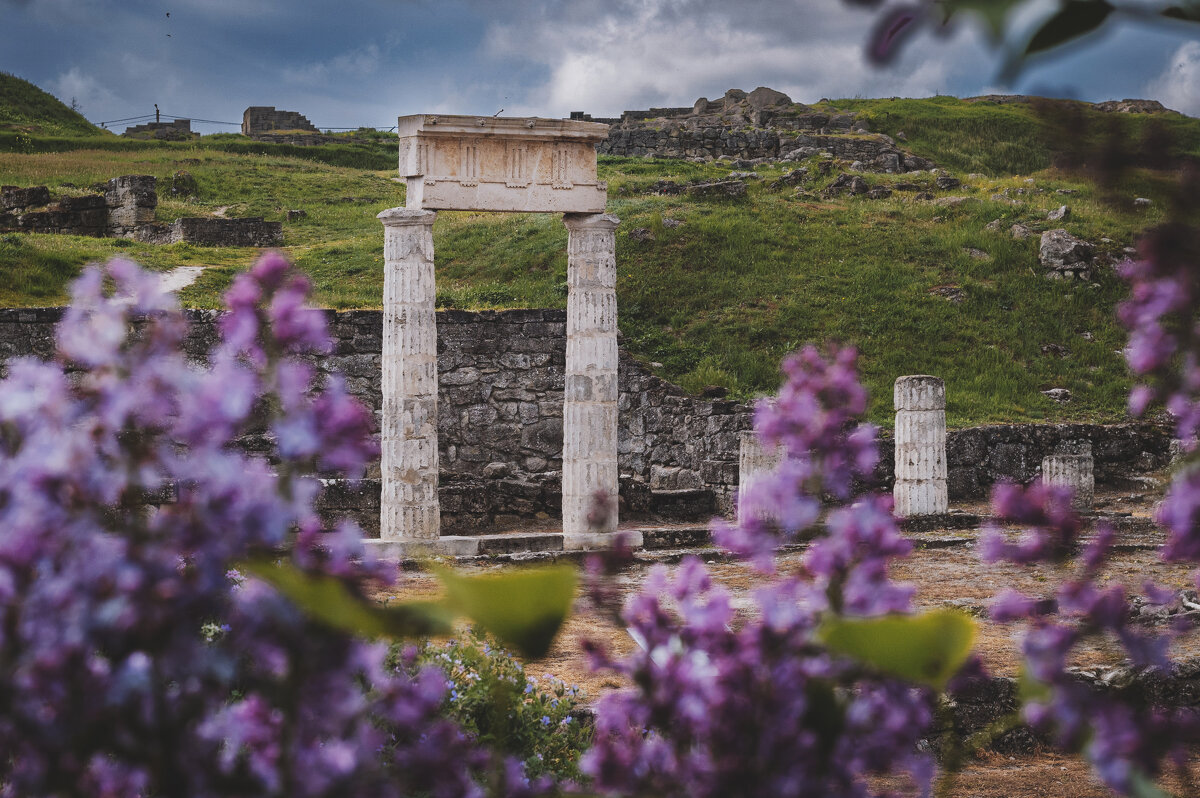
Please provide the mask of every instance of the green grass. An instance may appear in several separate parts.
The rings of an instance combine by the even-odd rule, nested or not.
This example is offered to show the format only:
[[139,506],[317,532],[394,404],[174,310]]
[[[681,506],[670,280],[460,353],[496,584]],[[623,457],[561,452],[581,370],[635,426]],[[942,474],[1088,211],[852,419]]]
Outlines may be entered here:
[[[619,319],[626,346],[661,375],[693,391],[720,384],[742,399],[777,388],[779,359],[803,344],[836,341],[857,345],[876,423],[890,424],[891,382],[901,374],[934,373],[947,381],[951,425],[1044,420],[1119,420],[1130,381],[1118,352],[1125,339],[1113,316],[1124,287],[1110,270],[1091,283],[1046,281],[1037,265],[1037,239],[1014,241],[1006,228],[1017,221],[1039,231],[1060,225],[1114,253],[1131,244],[1139,230],[1161,219],[1168,185],[1162,175],[1134,172],[1115,193],[1155,199],[1148,211],[1108,204],[1093,185],[1042,168],[1031,186],[1023,180],[1039,156],[1016,121],[1008,132],[1021,145],[1002,156],[986,123],[1021,106],[978,106],[940,98],[934,101],[844,101],[838,105],[892,115],[921,153],[966,169],[996,176],[971,179],[958,191],[971,200],[955,208],[913,200],[911,191],[878,201],[856,198],[816,199],[828,178],[805,184],[806,197],[768,185],[782,170],[768,168],[739,201],[649,195],[653,182],[722,177],[729,167],[661,160],[600,158],[601,177],[609,181],[609,211],[623,219],[617,235]],[[121,143],[119,147],[0,153],[0,182],[72,192],[123,173],[153,174],[163,179],[182,168],[196,176],[201,195],[192,201],[160,197],[158,220],[216,212],[284,221],[287,209],[304,209],[308,217],[284,224],[285,250],[313,280],[316,302],[334,308],[380,307],[383,277],[381,210],[404,203],[390,146],[385,168],[337,165],[278,152],[242,153],[217,147],[240,143],[230,136],[191,144]],[[442,212],[435,228],[438,305],[444,308],[566,307],[566,231],[557,215]],[[181,297],[189,306],[216,307],[225,288],[257,255],[252,249],[141,246],[132,242],[71,237],[19,235],[0,242],[0,267],[10,278],[0,290],[0,304],[41,305],[63,302],[65,285],[85,262],[123,254],[158,270],[188,263],[210,267]],[[978,115],[979,126],[959,126],[937,152],[916,146],[949,117]],[[1038,393],[1050,387],[1067,387],[1075,398],[1060,406]],[[1046,222],[1046,211],[1066,201],[1074,212],[1066,223]],[[952,285],[966,297],[958,305],[930,291]],[[883,185],[915,179],[909,176],[868,175],[868,181]],[[1007,188],[1020,205],[991,199]],[[635,240],[630,231],[650,229],[653,240]],[[1000,233],[984,229],[995,218],[1005,222]],[[988,259],[973,259],[966,248],[984,250]],[[1065,346],[1066,358],[1042,349]]]
[[1079,137],[1094,146],[1110,134],[1127,143],[1143,140],[1155,125],[1167,131],[1175,143],[1175,153],[1200,156],[1200,121],[1175,113],[1150,115],[1097,112],[1081,102],[1058,105],[1076,115],[1081,132],[1062,133],[1063,113],[1054,114],[1057,124],[1049,124],[1033,104],[969,101],[943,96],[923,99],[892,99],[840,100],[820,107],[824,110],[854,111],[867,118],[871,130],[894,136],[903,130],[908,142],[899,142],[917,155],[931,158],[946,168],[995,176],[1031,174],[1051,166],[1054,153],[1067,143],[1077,146]]
[[304,146],[256,141],[240,134],[216,134],[189,141],[180,142],[122,138],[113,135],[73,136],[46,136],[32,137],[22,132],[6,132],[0,129],[0,153],[33,154],[64,153],[82,151],[134,152],[161,151],[175,157],[184,152],[215,152],[272,157],[287,157],[344,167],[378,170],[394,168],[396,159],[395,141],[385,142],[375,139],[366,142],[350,141],[319,146]]
[[27,138],[31,135],[70,136],[96,136],[102,132],[81,115],[67,106],[58,99],[29,82],[7,72],[0,72],[0,131],[13,131]]

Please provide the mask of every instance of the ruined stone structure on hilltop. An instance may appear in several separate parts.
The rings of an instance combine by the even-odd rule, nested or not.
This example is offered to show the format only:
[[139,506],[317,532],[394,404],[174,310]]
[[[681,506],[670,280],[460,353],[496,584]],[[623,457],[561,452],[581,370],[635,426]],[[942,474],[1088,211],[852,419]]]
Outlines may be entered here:
[[[624,112],[618,120],[600,120],[611,124],[609,139],[599,146],[602,154],[637,157],[650,156],[707,160],[717,158],[785,160],[799,151],[826,151],[836,157],[856,161],[878,171],[899,172],[932,168],[932,162],[901,151],[887,135],[870,133],[864,120],[852,113],[826,113],[792,101],[786,94],[761,86],[750,93],[732,88],[719,100],[698,99],[691,107],[663,108]],[[574,112],[572,118],[591,119],[586,113]]]
[[275,107],[251,106],[244,111],[241,129],[242,134],[251,137],[276,131],[302,131],[314,133],[320,132],[307,118],[298,112],[276,110]]
[[168,122],[154,122],[142,124],[126,128],[122,136],[132,138],[153,139],[173,141],[190,139],[198,135],[191,130],[191,119],[175,119]]

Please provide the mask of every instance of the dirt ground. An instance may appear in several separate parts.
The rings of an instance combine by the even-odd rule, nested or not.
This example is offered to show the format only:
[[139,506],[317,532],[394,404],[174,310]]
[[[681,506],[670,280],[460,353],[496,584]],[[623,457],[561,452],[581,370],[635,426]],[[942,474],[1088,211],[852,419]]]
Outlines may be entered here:
[[[910,557],[895,563],[893,578],[917,585],[916,603],[921,610],[952,605],[985,619],[988,599],[1008,586],[1033,595],[1049,596],[1069,573],[1049,566],[1027,567],[981,564],[973,546],[979,530],[935,530],[910,536],[919,546]],[[1013,758],[989,753],[973,763],[958,779],[952,794],[964,798],[1031,798],[1047,796],[1066,798],[1092,798],[1111,794],[1092,778],[1081,759],[1048,752],[1035,756]],[[1109,493],[1098,494],[1096,509],[1120,519],[1131,519],[1136,529],[1118,533],[1117,549],[1105,569],[1104,579],[1137,586],[1148,579],[1180,589],[1194,587],[1191,567],[1161,562],[1157,549],[1164,537],[1137,519],[1148,519],[1159,496],[1152,493]],[[613,654],[626,654],[636,645],[624,629],[580,600],[547,658],[526,664],[530,675],[550,674],[580,687],[589,701],[613,689],[628,686],[612,674],[591,672],[579,644],[585,638],[605,643]],[[1012,628],[983,621],[975,647],[993,674],[1016,675],[1018,668],[1018,645]],[[738,611],[750,612],[749,592],[762,578],[745,564],[724,561],[711,551],[699,550],[715,580],[730,589]],[[405,574],[394,597],[427,597],[437,594],[437,581],[424,573]],[[1072,664],[1082,667],[1120,664],[1121,657],[1116,643],[1083,649]],[[641,562],[618,576],[619,588],[625,596],[639,588],[654,563]],[[1200,658],[1200,642],[1195,634],[1176,649],[1175,656]],[[797,568],[804,554],[801,549],[781,556],[778,567],[784,574]],[[1176,779],[1168,778],[1163,784],[1180,796],[1184,789]],[[481,572],[507,566],[473,565],[468,571]],[[879,784],[898,790],[906,787],[902,780]],[[960,508],[985,514],[986,506]],[[660,557],[670,561],[675,553],[662,553]],[[1200,766],[1193,764],[1192,772],[1200,775]]]

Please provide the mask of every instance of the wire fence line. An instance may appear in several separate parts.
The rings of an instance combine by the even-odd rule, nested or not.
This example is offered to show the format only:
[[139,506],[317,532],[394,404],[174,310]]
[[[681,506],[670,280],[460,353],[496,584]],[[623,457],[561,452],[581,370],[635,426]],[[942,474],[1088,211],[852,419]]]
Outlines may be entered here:
[[[135,116],[92,123],[101,127],[106,127],[113,124],[139,124],[165,117],[177,120],[186,119],[193,122],[241,127],[242,123],[217,120],[204,119],[184,114],[172,114],[163,112],[146,114]],[[396,129],[395,124],[389,127],[372,125],[357,125],[353,126],[314,126],[325,131],[349,131],[363,129],[392,132]]]

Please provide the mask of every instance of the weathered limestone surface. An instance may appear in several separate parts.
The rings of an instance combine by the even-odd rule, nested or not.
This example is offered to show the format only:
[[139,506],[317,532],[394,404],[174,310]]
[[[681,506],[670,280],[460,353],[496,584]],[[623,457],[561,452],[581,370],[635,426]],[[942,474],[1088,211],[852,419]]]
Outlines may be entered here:
[[893,489],[896,516],[903,517],[944,514],[948,509],[945,403],[945,386],[940,378],[924,375],[898,377],[894,384],[895,430],[895,481]]
[[[770,448],[764,447],[757,433],[751,430],[740,433],[739,440],[739,475],[737,509],[738,523],[745,523],[753,517],[754,509],[747,500],[755,484],[765,476],[773,472],[783,460],[784,451],[781,446]],[[762,520],[773,520],[766,518]]]
[[1042,479],[1044,484],[1071,488],[1074,493],[1072,504],[1077,510],[1086,511],[1091,509],[1094,499],[1094,489],[1093,458],[1090,452],[1075,454],[1064,454],[1060,453],[1047,456],[1042,461]]
[[437,401],[438,388],[434,261],[432,227],[437,213],[395,207],[378,214],[385,227],[384,253],[385,263],[383,340],[382,344],[381,537],[385,539],[430,540],[439,537]]
[[603,214],[566,214],[563,219],[568,231],[568,282],[567,339],[563,439],[563,523],[564,547],[578,548],[584,535],[616,531],[618,508],[618,362],[615,233],[618,218]]
[[398,121],[400,174],[407,182],[406,207],[436,210],[603,213],[607,197],[607,185],[597,177],[595,145],[608,137],[608,126],[598,123],[552,119],[422,115],[399,117]]

